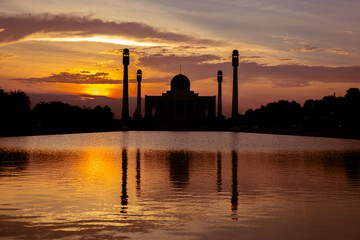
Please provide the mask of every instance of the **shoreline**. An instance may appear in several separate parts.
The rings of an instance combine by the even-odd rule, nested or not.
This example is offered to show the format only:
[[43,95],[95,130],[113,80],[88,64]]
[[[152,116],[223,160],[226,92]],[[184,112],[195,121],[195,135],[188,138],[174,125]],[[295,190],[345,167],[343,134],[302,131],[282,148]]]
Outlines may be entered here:
[[166,131],[189,132],[242,132],[247,133],[270,134],[279,135],[302,136],[317,137],[334,138],[351,139],[356,140],[360,140],[360,129],[345,129],[341,130],[337,129],[304,129],[296,128],[292,129],[280,128],[259,128],[239,127],[226,129],[214,128],[195,129],[161,128],[156,128],[149,129],[125,127],[119,128],[98,129],[70,130],[41,130],[43,131],[30,130],[14,132],[1,133],[0,138],[13,137],[38,136],[53,135],[74,134],[91,133],[114,132],[141,131]]

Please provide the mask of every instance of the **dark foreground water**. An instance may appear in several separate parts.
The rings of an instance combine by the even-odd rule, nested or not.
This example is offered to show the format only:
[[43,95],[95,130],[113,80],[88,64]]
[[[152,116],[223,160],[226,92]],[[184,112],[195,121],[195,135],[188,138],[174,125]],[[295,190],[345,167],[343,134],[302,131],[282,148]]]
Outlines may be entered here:
[[115,132],[48,136],[0,138],[0,239],[294,239],[360,239],[360,141],[339,139],[222,132]]

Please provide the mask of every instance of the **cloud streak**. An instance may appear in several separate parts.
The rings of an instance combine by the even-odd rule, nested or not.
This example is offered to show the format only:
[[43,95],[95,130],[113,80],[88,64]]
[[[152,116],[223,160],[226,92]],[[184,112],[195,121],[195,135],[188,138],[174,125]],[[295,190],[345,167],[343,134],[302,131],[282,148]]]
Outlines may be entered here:
[[295,52],[323,52],[326,50],[318,47],[307,45],[304,46],[290,49],[290,51]]
[[63,83],[84,84],[118,84],[122,83],[122,80],[114,80],[108,77],[109,73],[102,72],[98,72],[93,74],[91,74],[87,71],[82,71],[81,73],[77,73],[61,72],[58,74],[51,74],[51,75],[47,77],[37,78],[21,78],[11,79],[30,83]]
[[205,44],[216,44],[220,42],[214,40],[197,38],[189,35],[159,30],[149,25],[137,22],[122,22],[106,21],[99,19],[92,19],[88,17],[83,17],[71,15],[60,15],[44,14],[40,15],[24,14],[11,16],[0,16],[0,27],[3,31],[0,31],[0,43],[8,43],[18,41],[36,33],[65,33],[69,35],[83,36],[102,35],[119,36],[144,40],[194,43]]
[[346,51],[340,48],[323,48],[315,46],[308,42],[295,40],[294,38],[287,36],[271,36],[274,38],[281,39],[282,41],[282,43],[296,45],[301,45],[298,47],[292,48],[288,51],[293,52],[311,53],[318,52],[326,52],[341,55],[348,55],[350,54]]
[[308,45],[303,45],[305,46],[290,49],[291,52],[327,52],[342,55],[347,55],[349,54],[345,51],[339,48],[329,49],[325,49],[314,46]]
[[10,54],[4,54],[0,53],[0,61],[2,61],[12,58],[16,57],[15,56]]

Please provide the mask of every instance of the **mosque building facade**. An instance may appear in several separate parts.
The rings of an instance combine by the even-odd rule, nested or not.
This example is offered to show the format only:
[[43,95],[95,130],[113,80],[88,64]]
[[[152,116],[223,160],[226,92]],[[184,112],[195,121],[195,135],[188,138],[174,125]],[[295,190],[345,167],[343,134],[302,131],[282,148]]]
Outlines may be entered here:
[[199,94],[190,90],[190,80],[185,75],[179,74],[172,78],[171,83],[171,90],[164,93],[160,96],[145,96],[145,118],[157,118],[165,121],[178,120],[198,120],[210,118],[215,118],[216,108],[216,96],[199,96]]

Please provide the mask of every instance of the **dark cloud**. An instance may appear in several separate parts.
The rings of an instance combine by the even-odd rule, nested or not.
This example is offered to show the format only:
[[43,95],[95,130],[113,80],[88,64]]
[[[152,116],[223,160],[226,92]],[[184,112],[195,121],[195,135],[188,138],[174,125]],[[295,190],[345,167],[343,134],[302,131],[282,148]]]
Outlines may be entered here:
[[174,49],[179,50],[196,50],[203,49],[207,49],[207,47],[201,46],[197,47],[193,46],[188,46],[188,45],[186,46],[182,46],[174,47]]
[[[118,49],[106,50],[100,53],[106,54],[117,55],[121,55],[122,57],[124,48],[120,48]],[[130,52],[131,55],[133,53],[136,52],[138,53],[139,52],[134,49],[136,48],[128,48]]]
[[10,16],[0,16],[0,28],[5,29],[0,32],[0,43],[14,42],[22,39],[34,33],[67,32],[69,34],[84,35],[100,34],[109,35],[114,35],[130,37],[139,39],[158,40],[176,42],[184,42],[204,44],[217,44],[219,42],[208,39],[201,39],[181,33],[177,33],[162,31],[146,24],[135,22],[123,22],[105,21],[98,19],[92,19],[88,17],[83,17],[71,15],[59,15],[45,14],[41,15],[23,14],[22,15]]
[[50,76],[41,78],[23,78],[11,79],[13,80],[17,80],[26,82],[31,83],[37,83],[41,82],[52,83],[64,83],[87,84],[118,84],[122,83],[122,80],[114,80],[108,77],[109,73],[102,72],[98,72],[90,75],[88,71],[82,71],[81,73],[77,73],[61,72],[58,74],[51,74]]
[[[312,66],[293,64],[283,64],[273,66],[244,61],[239,63],[239,82],[248,82],[271,83],[275,87],[299,87],[308,86],[310,82],[339,83],[350,83],[359,84],[360,80],[360,66],[341,67]],[[232,67],[231,62],[215,63],[211,63],[211,61],[221,59],[217,56],[213,55],[183,56],[178,56],[174,55],[164,56],[158,54],[139,58],[139,66],[149,67],[166,72],[172,72],[177,73],[181,63],[182,66],[182,72],[189,77],[191,81],[213,78],[216,82],[216,74],[218,70],[223,70],[224,77],[230,80],[232,75]],[[154,82],[157,80],[166,82],[171,80],[171,75],[167,78],[155,79],[149,79],[149,81]]]
[[291,61],[293,59],[289,58],[285,58],[281,59],[278,60],[282,61]]
[[241,56],[238,58],[243,59],[260,59],[265,57],[259,56]]
[[256,79],[258,77],[264,77],[268,79],[276,87],[297,87],[308,86],[310,82],[337,83],[350,83],[359,84],[360,78],[360,66],[344,67],[334,67],[316,66],[296,65],[298,64],[280,65],[272,66],[260,65],[256,63],[252,63],[244,66],[244,70],[249,72],[248,73],[253,76],[252,79]]
[[[180,53],[186,56],[192,56],[192,55],[196,56],[200,54],[196,50],[207,49],[207,47],[203,47],[201,46],[197,47],[193,46],[180,46],[176,47],[172,46],[153,46],[145,47],[141,47],[131,48],[127,48],[130,50],[130,54],[135,53],[142,57],[148,56],[147,57],[171,55],[175,55],[175,53],[178,57],[179,53]],[[119,55],[122,56],[124,48],[118,48],[120,49],[116,49],[106,50],[100,53],[115,55]]]

